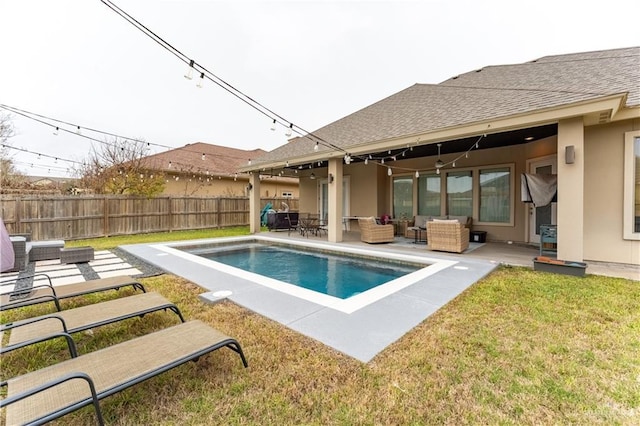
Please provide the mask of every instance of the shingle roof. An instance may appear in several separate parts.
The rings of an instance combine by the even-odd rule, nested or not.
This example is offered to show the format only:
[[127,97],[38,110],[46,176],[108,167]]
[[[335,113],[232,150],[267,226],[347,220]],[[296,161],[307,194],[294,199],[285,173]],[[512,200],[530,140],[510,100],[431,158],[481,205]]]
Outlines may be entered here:
[[[428,84],[416,84],[317,130],[312,133],[336,146],[346,149],[362,144],[458,126],[500,117],[507,117],[599,98],[609,95],[627,93],[626,107],[640,106],[640,47],[622,49],[551,56],[522,64],[491,66],[457,76],[436,85]],[[299,137],[261,157],[258,162],[262,163],[313,154],[314,141]],[[330,149],[321,146],[319,151]]]
[[[189,144],[182,147],[145,157],[144,162],[148,167],[158,170],[169,172],[185,171],[186,172],[208,172],[212,175],[219,175],[221,176],[233,174],[242,166],[246,166],[249,160],[257,158],[267,152],[265,150],[257,149],[248,151],[200,142]],[[204,161],[202,156],[204,153]]]
[[515,89],[538,90],[550,92],[582,93],[602,95],[629,92],[626,107],[640,106],[640,47],[629,48],[543,57],[527,63],[512,65],[490,66],[443,81],[440,85],[472,87],[495,89]]

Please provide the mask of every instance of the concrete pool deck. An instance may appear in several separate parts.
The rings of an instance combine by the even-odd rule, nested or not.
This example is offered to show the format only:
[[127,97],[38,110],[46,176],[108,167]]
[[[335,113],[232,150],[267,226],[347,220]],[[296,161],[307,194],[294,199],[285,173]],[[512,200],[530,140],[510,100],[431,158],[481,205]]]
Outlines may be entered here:
[[[368,362],[384,349],[498,266],[497,262],[469,257],[449,256],[444,253],[428,253],[428,257],[445,265],[432,274],[352,312],[347,313],[273,289],[230,272],[213,269],[206,264],[186,260],[183,256],[173,253],[162,244],[140,244],[119,247],[123,250],[170,273],[186,278],[205,290],[205,299],[218,300],[213,294],[224,294],[228,300],[275,321],[363,362]],[[391,245],[366,246],[366,250],[384,257],[390,254],[407,255],[407,250]],[[322,241],[313,241],[315,245],[340,249],[346,246]],[[189,245],[219,241],[219,239],[185,241]],[[181,243],[172,241],[165,246],[173,246]]]

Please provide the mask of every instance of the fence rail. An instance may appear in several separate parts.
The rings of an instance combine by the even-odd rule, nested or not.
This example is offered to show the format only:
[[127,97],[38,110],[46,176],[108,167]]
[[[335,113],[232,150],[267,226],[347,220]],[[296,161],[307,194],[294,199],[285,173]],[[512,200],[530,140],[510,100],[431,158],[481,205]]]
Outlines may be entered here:
[[[0,213],[9,233],[31,233],[33,240],[61,239],[69,240],[131,234],[217,228],[249,225],[249,199],[245,197],[189,197],[173,196],[150,198],[143,198],[118,196],[27,196],[27,197],[3,196],[0,200]],[[293,211],[298,209],[299,200],[286,198],[261,199],[261,208],[270,203],[274,206],[278,206],[285,201]]]

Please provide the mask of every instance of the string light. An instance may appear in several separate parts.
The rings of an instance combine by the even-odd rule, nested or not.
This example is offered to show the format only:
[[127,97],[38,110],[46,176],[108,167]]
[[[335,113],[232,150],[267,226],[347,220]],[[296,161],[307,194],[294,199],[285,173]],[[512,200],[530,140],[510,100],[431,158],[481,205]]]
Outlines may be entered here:
[[187,73],[183,76],[187,79],[191,81],[193,77],[193,73],[194,61],[192,58],[189,63],[189,67]]
[[290,123],[290,124],[285,133],[285,136],[288,137],[292,136],[293,127],[293,123]]
[[276,119],[273,119],[273,121],[270,129],[271,131],[275,131],[276,129]]
[[55,129],[53,133],[56,137],[57,136],[59,132],[59,127],[55,127]]
[[204,73],[202,72],[200,76],[200,80],[198,82],[196,86],[199,88],[202,88],[204,83]]
[[205,153],[202,153],[201,159],[203,160],[201,161],[204,161],[206,157],[205,158]]

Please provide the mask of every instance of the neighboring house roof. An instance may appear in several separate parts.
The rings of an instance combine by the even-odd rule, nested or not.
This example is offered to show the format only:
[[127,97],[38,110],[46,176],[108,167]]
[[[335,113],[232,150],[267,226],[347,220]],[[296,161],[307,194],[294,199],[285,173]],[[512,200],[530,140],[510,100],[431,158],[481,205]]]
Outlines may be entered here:
[[250,159],[254,159],[266,153],[266,151],[259,149],[249,151],[201,142],[198,142],[164,152],[147,156],[143,159],[144,165],[154,170],[175,173],[206,173],[217,176],[230,176],[236,173],[239,167],[247,165]]
[[[578,103],[598,100],[608,96],[626,94],[626,108],[640,107],[640,47],[544,57],[533,61],[521,64],[490,66],[454,77],[437,84],[416,84],[384,99],[312,132],[316,136],[343,150],[374,142],[382,141],[502,118],[522,115]],[[288,143],[262,156],[253,164],[267,164],[289,158],[300,158],[314,154],[314,141],[304,137],[296,137]],[[316,154],[334,150],[321,144]]]

